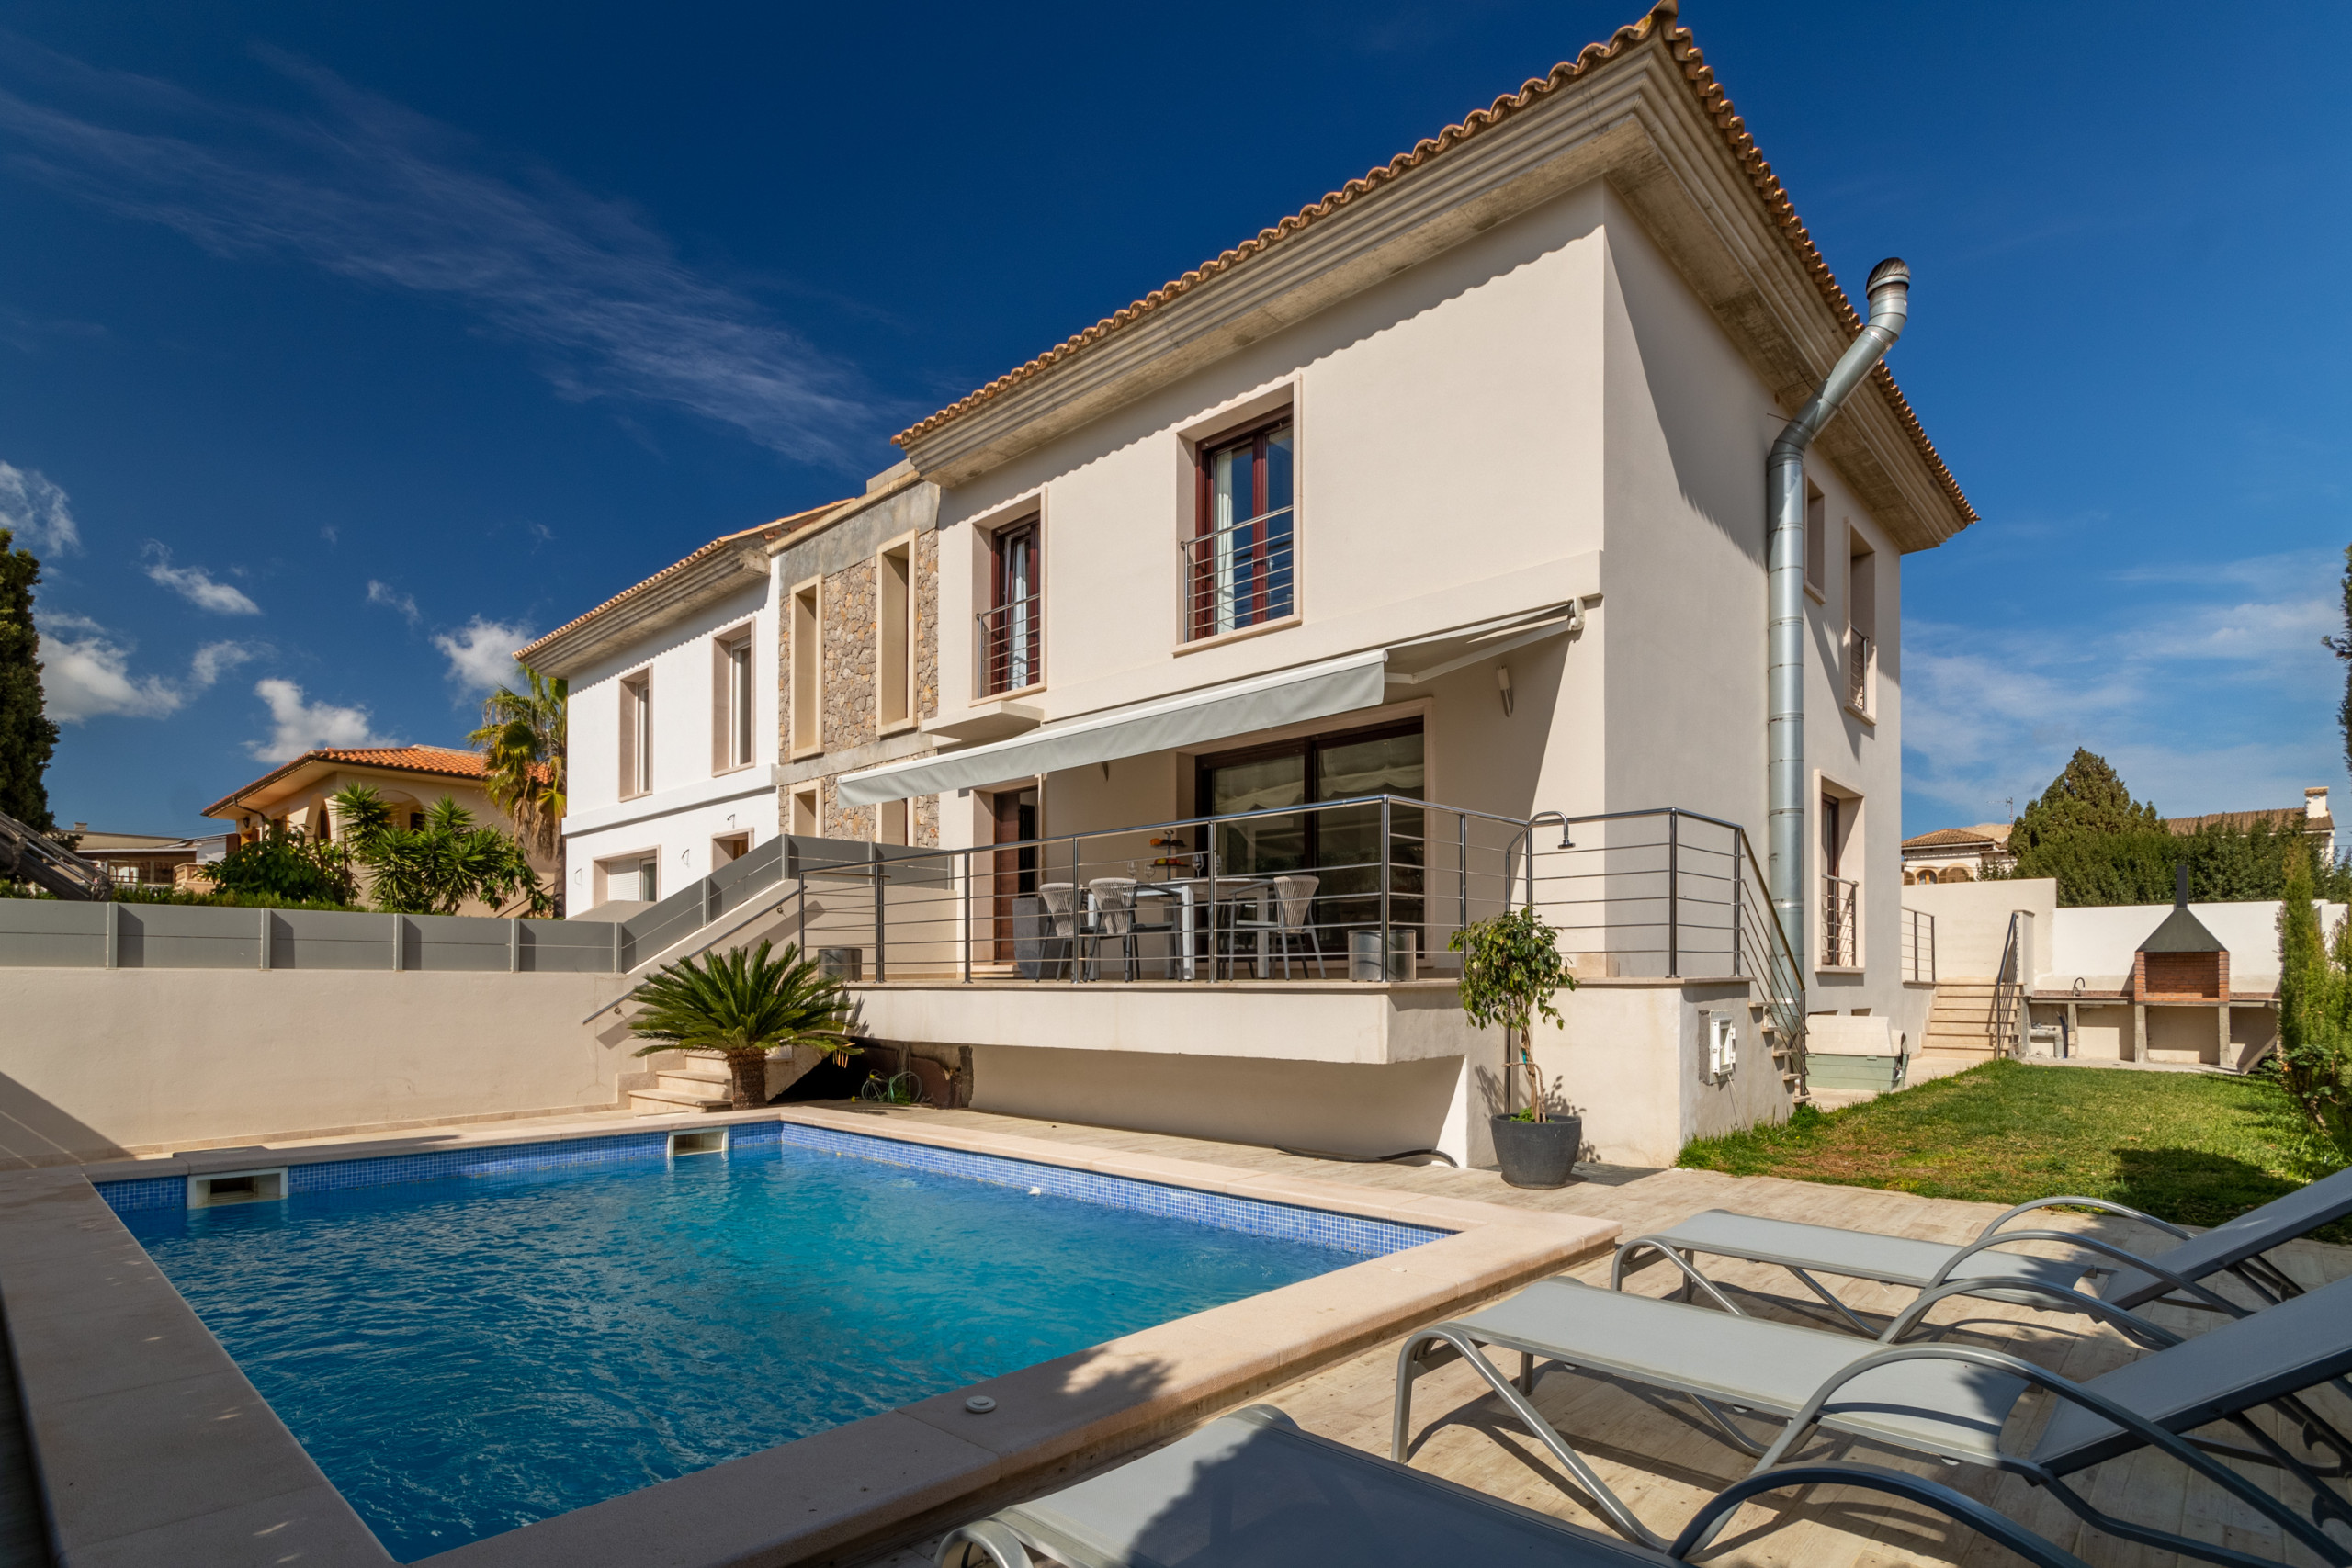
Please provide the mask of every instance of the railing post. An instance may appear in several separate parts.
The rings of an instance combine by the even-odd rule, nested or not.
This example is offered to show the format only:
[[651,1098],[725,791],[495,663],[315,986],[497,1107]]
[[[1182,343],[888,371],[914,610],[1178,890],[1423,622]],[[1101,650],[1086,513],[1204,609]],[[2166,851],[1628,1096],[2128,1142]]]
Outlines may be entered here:
[[[403,919],[401,916],[395,913],[388,916],[390,925],[390,967],[392,972],[400,972],[402,968]],[[618,927],[616,922],[616,929],[617,934]]]
[[1743,951],[1744,886],[1747,864],[1744,839],[1735,839],[1732,855],[1733,863],[1731,910],[1731,974],[1736,977],[1744,977]]
[[610,972],[616,975],[623,973],[623,934],[622,922],[616,920],[612,922]]
[[109,897],[105,906],[106,915],[105,919],[103,967],[110,970],[119,966],[120,905]]
[[1216,825],[1213,820],[1207,825],[1205,860],[1206,885],[1204,915],[1205,921],[1205,971],[1208,981],[1214,983],[1217,977],[1217,941],[1216,919],[1217,855]]
[[1385,984],[1394,973],[1391,958],[1391,903],[1392,809],[1391,797],[1384,793],[1381,798],[1380,822],[1379,959],[1379,975]]
[[1670,808],[1667,813],[1668,826],[1668,978],[1679,978],[1679,810]]
[[1080,839],[1074,834],[1069,840],[1072,871],[1070,883],[1072,929],[1068,965],[1071,984],[1078,984],[1081,977],[1082,962],[1080,956],[1085,914],[1084,891],[1080,883]]
[[973,914],[974,892],[973,883],[975,861],[973,852],[967,849],[963,854],[963,911],[962,978],[965,985],[972,984]]
[[509,919],[508,944],[508,973],[520,973],[521,939],[523,929],[522,918],[515,917]]
[[265,972],[272,967],[272,942],[273,928],[271,911],[266,908],[255,910],[258,916],[257,968]]
[[1468,845],[1467,813],[1457,812],[1458,838],[1457,863],[1459,894],[1457,929],[1466,928],[1469,923],[1469,879],[1467,863]]
[[885,878],[880,848],[877,844],[870,846],[873,911],[873,929],[876,962],[874,977],[876,982],[887,980],[887,937],[884,893]]

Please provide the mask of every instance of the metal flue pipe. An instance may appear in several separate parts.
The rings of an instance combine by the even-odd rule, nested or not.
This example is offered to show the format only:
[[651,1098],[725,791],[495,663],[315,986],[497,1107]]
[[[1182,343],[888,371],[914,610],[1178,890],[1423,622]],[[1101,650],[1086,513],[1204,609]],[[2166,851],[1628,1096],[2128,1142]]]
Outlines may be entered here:
[[1872,269],[1867,283],[1868,321],[1811,399],[1771,446],[1768,468],[1770,519],[1768,544],[1769,882],[1770,895],[1798,965],[1793,984],[1804,987],[1808,927],[1804,885],[1806,786],[1804,758],[1804,592],[1807,512],[1804,454],[1846,400],[1900,335],[1907,317],[1908,266],[1899,258],[1887,258]]

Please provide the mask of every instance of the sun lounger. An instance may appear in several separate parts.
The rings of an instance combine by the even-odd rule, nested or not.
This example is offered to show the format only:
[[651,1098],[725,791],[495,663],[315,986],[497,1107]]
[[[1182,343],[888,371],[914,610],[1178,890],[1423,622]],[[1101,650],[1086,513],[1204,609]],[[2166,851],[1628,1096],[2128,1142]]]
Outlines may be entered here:
[[[1894,1343],[1925,1311],[1905,1314],[1883,1342],[1557,1280],[1544,1280],[1494,1307],[1415,1333],[1399,1355],[1392,1457],[1407,1458],[1413,1380],[1460,1354],[1630,1540],[1662,1544],[1531,1404],[1538,1360],[1690,1397],[1728,1443],[1759,1459],[1755,1474],[1765,1474],[1817,1427],[1930,1457],[2014,1472],[2045,1488],[2098,1529],[2132,1540],[2243,1568],[2260,1560],[2102,1514],[2063,1478],[2143,1446],[2158,1448],[2261,1512],[2327,1563],[2352,1564],[2352,1554],[2321,1528],[2331,1517],[2352,1526],[2352,1512],[2321,1477],[2344,1474],[2352,1446],[2294,1396],[2352,1370],[2352,1278],[2187,1340],[2153,1329],[2168,1346],[2080,1385],[2004,1353],[1958,1345]],[[2061,1409],[2028,1454],[2006,1452],[2001,1433],[2020,1399],[2036,1385],[2057,1398]],[[2218,1462],[2209,1450],[2278,1466],[2313,1491],[2310,1517]],[[2298,1459],[2245,1415],[2267,1404],[2302,1424],[2305,1447],[2326,1443],[2336,1459],[2318,1467]],[[2182,1434],[2233,1417],[2252,1448],[2189,1439]],[[1740,1429],[1735,1412],[1783,1424],[1769,1445]],[[1509,1380],[1486,1355],[1491,1347],[1521,1352],[1520,1379]],[[2078,1295],[2081,1310],[2112,1310]]]
[[1028,1568],[1037,1555],[1077,1568],[1292,1568],[1328,1563],[1360,1568],[1426,1568],[1458,1563],[1485,1568],[1670,1568],[1706,1543],[1746,1499],[1761,1492],[1808,1484],[1849,1484],[1906,1497],[1966,1524],[2042,1568],[2085,1568],[2077,1559],[1982,1504],[1917,1476],[1860,1466],[1803,1465],[1742,1482],[1712,1498],[1668,1549],[1633,1546],[1299,1430],[1279,1408],[1261,1404],[1224,1416],[1175,1443],[1052,1495],[1009,1508],[948,1533],[934,1556],[939,1568]]
[[[1990,1222],[1973,1242],[1961,1246],[1750,1216],[1715,1209],[1694,1214],[1668,1229],[1626,1239],[1618,1248],[1611,1284],[1645,1263],[1641,1255],[1675,1255],[1690,1265],[1698,1254],[1728,1257],[1783,1267],[1861,1332],[1876,1333],[1817,1280],[1815,1274],[1857,1279],[1927,1291],[1960,1278],[1988,1281],[1973,1294],[2036,1305],[2035,1285],[2072,1285],[2097,1272],[2098,1299],[2128,1309],[2156,1300],[2238,1316],[2250,1310],[2218,1294],[2203,1281],[2226,1271],[2267,1304],[2300,1294],[2300,1287],[2261,1254],[2352,1213],[2352,1168],[2346,1168],[2199,1235],[2123,1206],[2080,1196],[2055,1197],[2016,1206]],[[2066,1230],[2005,1230],[2010,1220],[2054,1205],[2088,1208],[2140,1221],[2173,1238],[2171,1245],[2136,1254],[2098,1238]],[[2040,1257],[2004,1249],[2027,1241],[2059,1242],[2075,1250],[2068,1258]],[[1727,1305],[1719,1290],[1694,1270],[1690,1284]]]

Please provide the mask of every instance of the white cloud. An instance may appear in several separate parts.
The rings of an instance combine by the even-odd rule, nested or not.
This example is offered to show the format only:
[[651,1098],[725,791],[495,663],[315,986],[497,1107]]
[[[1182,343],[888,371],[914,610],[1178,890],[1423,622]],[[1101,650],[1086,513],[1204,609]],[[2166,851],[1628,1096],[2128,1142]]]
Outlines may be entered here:
[[1999,818],[2044,789],[2078,745],[2107,757],[2134,793],[2168,815],[2300,805],[2303,786],[2338,784],[2344,770],[2334,710],[2343,693],[2343,669],[2319,640],[2340,625],[2341,607],[2330,602],[2335,559],[2323,551],[2186,568],[2140,567],[2084,586],[2079,611],[2063,623],[2020,632],[1911,620],[1901,650],[1906,795],[1939,807],[1939,819],[1906,820],[1906,831]]
[[46,556],[77,553],[82,549],[77,525],[72,515],[66,492],[38,470],[20,469],[0,460],[0,525],[13,532],[17,546]]
[[260,615],[259,605],[236,587],[218,581],[201,568],[184,568],[172,566],[169,549],[152,540],[146,547],[146,573],[151,580],[174,591],[200,608],[222,615]]
[[169,716],[218,681],[221,673],[257,656],[258,649],[226,641],[205,644],[193,657],[187,676],[177,679],[154,674],[134,675],[130,667],[135,646],[89,618],[67,614],[40,614],[38,618],[44,705],[49,716],[64,723],[79,723],[98,716],[159,718]]
[[367,596],[368,603],[390,608],[401,615],[411,626],[416,626],[420,619],[420,612],[413,596],[397,591],[389,584],[372,579],[368,582]]
[[[582,191],[543,167],[492,171],[483,151],[457,131],[300,61],[265,51],[261,58],[310,94],[308,112],[293,115],[216,106],[153,80],[90,69],[17,41],[19,74],[40,78],[45,96],[62,92],[86,100],[72,109],[0,91],[0,132],[19,144],[15,168],[113,213],[172,227],[217,256],[295,255],[353,281],[447,299],[537,350],[542,372],[567,399],[617,397],[670,403],[740,429],[760,444],[801,459],[847,463],[842,442],[881,417],[845,365],[818,351],[741,291],[697,274],[632,208]],[[130,119],[151,126],[178,122],[182,132],[119,128]]]
[[513,685],[519,680],[513,652],[531,640],[532,632],[526,624],[496,622],[478,615],[454,633],[435,634],[434,643],[448,660],[448,678],[466,691],[486,693],[498,685]]
[[268,707],[274,730],[267,739],[249,742],[246,749],[258,760],[269,762],[286,762],[311,750],[326,747],[365,747],[400,744],[374,735],[370,715],[363,708],[306,702],[301,686],[283,678],[268,678],[256,682],[254,690]]

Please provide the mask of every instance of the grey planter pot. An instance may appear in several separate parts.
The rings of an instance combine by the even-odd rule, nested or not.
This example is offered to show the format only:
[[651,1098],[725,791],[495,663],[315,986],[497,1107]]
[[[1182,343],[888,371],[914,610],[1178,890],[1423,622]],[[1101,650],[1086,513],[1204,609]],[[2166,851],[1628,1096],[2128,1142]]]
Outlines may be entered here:
[[1539,1123],[1497,1115],[1490,1118],[1492,1137],[1504,1182],[1521,1188],[1556,1188],[1568,1183],[1581,1147],[1582,1122],[1580,1116],[1562,1116]]

